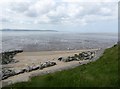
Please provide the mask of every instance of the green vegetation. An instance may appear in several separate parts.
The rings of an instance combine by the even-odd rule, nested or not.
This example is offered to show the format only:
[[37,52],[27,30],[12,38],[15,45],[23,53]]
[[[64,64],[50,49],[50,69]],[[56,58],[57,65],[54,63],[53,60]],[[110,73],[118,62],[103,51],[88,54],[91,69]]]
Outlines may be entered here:
[[9,86],[10,87],[4,87],[4,89],[6,88],[21,89],[24,87],[118,87],[118,77],[119,79],[118,72],[118,45],[111,48],[107,49],[106,49],[102,57],[100,57],[100,59],[94,62],[90,63],[89,64],[80,66],[73,69],[65,70],[66,71],[56,72],[54,73],[41,76],[33,77],[30,81],[21,83],[14,84]]

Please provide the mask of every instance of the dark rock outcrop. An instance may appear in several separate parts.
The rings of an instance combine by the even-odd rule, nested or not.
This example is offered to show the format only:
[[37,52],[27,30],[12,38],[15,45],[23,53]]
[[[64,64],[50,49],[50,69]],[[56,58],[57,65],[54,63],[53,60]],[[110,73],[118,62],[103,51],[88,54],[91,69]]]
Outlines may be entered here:
[[0,79],[5,79],[11,76],[15,75],[15,71],[11,69],[8,69],[4,68],[3,67],[1,76],[2,78]]
[[13,63],[19,62],[12,58],[18,53],[20,53],[24,51],[22,50],[15,50],[13,51],[4,52],[0,53],[0,56],[1,64],[6,64],[14,62]]
[[56,62],[51,62],[49,61],[42,64],[38,65],[36,65],[28,66],[24,68],[20,69],[15,69],[3,68],[1,72],[0,73],[0,80],[3,80],[8,78],[9,77],[20,74],[27,72],[30,72],[36,70],[41,69],[52,66],[56,65]]
[[66,58],[62,57],[58,58],[59,61],[67,62],[74,61],[86,60],[90,60],[95,57],[95,52],[89,51],[85,52],[83,52],[78,54],[74,54],[76,55],[70,57],[70,56]]

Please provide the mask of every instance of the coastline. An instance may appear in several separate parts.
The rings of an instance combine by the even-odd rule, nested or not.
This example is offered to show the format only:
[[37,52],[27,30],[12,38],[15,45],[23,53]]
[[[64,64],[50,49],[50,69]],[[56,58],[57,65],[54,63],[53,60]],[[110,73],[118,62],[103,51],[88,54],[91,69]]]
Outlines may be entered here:
[[[86,64],[93,61],[97,60],[102,54],[104,51],[104,49],[90,49],[86,50],[78,50],[62,51],[52,51],[36,52],[25,52],[17,54],[14,58],[18,60],[19,60],[19,62],[14,64],[9,64],[5,66],[7,66],[15,68],[19,68],[27,66],[26,65],[27,62],[27,65],[32,65],[33,63],[36,64],[40,62],[44,62],[50,60],[48,61],[53,61],[57,63],[57,65],[51,67],[45,68],[42,70],[38,70],[30,72],[17,75],[7,78],[9,79],[2,80],[3,86],[9,85],[14,83],[21,82],[29,81],[31,77],[42,75],[55,72],[58,71],[66,70],[72,68],[73,68],[80,65]],[[62,57],[66,57],[71,56],[77,53],[82,52],[84,51],[96,51],[96,55],[94,59],[93,57],[93,60],[89,60],[77,61],[67,62],[69,63],[60,62],[57,60],[56,59],[62,56]],[[80,62],[82,63],[79,63]]]

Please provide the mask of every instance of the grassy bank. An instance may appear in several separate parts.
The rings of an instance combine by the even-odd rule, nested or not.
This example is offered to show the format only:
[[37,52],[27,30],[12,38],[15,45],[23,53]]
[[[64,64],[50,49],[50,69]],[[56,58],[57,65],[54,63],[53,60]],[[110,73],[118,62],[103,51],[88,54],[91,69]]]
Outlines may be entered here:
[[112,87],[119,86],[118,83],[118,46],[117,46],[110,48],[105,50],[105,51],[102,57],[100,57],[100,59],[92,63],[88,63],[90,64],[80,66],[73,69],[65,70],[66,71],[56,72],[54,73],[41,76],[33,77],[30,81],[21,83],[14,84],[9,86],[10,87],[4,87],[3,89],[7,88],[22,89],[22,87]]

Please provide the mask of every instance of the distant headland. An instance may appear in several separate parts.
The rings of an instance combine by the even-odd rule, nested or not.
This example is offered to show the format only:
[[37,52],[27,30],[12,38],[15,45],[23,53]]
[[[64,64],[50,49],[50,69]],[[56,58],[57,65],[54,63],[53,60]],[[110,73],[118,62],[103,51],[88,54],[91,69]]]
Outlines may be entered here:
[[57,32],[59,31],[53,30],[35,30],[23,29],[0,29],[0,31],[35,31],[48,32]]

